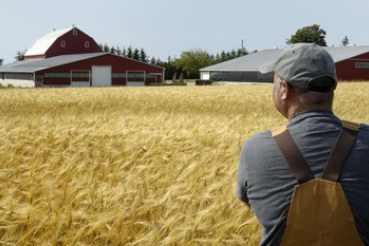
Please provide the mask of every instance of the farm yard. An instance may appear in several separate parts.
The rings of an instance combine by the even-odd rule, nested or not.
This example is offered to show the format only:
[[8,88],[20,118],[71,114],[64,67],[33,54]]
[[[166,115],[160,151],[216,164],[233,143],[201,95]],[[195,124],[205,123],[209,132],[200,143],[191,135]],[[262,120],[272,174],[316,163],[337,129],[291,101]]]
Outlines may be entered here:
[[[287,122],[274,108],[271,97],[272,84],[259,85],[225,86],[90,88],[30,89],[0,89],[0,245],[215,245],[259,245],[260,227],[250,210],[235,197],[238,156],[243,143],[247,138],[256,132],[274,128]],[[340,118],[369,123],[369,82],[340,82],[336,91],[334,110]]]

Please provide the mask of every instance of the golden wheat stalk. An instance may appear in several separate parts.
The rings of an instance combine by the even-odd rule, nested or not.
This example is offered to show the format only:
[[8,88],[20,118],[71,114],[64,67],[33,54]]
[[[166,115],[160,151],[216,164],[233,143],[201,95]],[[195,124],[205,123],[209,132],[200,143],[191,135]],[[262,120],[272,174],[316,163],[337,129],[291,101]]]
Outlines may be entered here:
[[[236,198],[234,193],[239,152],[244,141],[255,132],[273,128],[286,122],[275,110],[271,98],[272,85],[191,87],[149,88],[24,89],[0,90],[0,243],[4,245],[215,245],[258,245],[260,227],[252,213]],[[369,83],[340,83],[336,93],[335,111],[341,118],[369,123],[368,95]]]

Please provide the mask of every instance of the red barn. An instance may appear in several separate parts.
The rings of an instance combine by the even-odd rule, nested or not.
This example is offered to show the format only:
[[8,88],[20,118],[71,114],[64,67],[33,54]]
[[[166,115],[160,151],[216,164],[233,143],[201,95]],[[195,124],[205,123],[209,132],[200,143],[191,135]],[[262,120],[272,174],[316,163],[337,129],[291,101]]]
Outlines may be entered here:
[[[362,80],[369,81],[369,46],[358,46],[356,47],[349,47],[349,49],[352,49],[355,53],[347,59],[339,59],[339,53],[333,53],[333,57],[338,59],[335,60],[337,76],[340,80],[355,80],[357,81]],[[342,52],[346,49],[342,48]],[[334,50],[332,48],[327,50]]]
[[65,29],[51,32],[38,40],[33,45],[25,54],[25,60],[5,65],[0,67],[0,84],[4,85],[48,87],[59,86],[135,86],[141,86],[164,81],[164,68],[135,60],[103,52],[95,41],[89,36],[75,27]]

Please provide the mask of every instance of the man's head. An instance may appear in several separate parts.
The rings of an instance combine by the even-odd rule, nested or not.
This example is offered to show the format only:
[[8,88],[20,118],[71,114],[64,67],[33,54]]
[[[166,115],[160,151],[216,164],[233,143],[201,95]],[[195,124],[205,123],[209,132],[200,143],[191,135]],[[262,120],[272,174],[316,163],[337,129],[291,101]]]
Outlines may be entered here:
[[[336,75],[335,64],[330,54],[318,45],[310,43],[299,43],[293,45],[281,52],[277,60],[264,64],[260,68],[260,73],[265,73],[274,72],[281,79],[288,82],[290,85],[306,90],[323,91],[323,92],[336,89],[337,79]],[[322,80],[322,78],[329,78],[332,80],[326,79]],[[320,83],[316,82],[320,80]]]
[[286,117],[290,118],[296,113],[307,110],[332,110],[333,96],[333,92],[337,85],[337,80],[334,61],[330,55],[321,47],[315,44],[299,43],[301,44],[295,44],[281,52],[278,59],[261,66],[260,72],[265,73],[274,72],[274,90],[273,97],[276,108]]

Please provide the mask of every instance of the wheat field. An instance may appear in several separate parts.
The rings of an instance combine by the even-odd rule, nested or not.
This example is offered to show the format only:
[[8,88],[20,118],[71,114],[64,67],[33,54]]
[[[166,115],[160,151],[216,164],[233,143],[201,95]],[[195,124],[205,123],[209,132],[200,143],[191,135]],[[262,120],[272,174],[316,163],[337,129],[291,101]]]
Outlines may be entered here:
[[[235,197],[238,156],[243,142],[254,133],[276,127],[287,122],[274,108],[271,98],[272,85],[181,87],[101,88],[17,89],[0,89],[0,245],[204,245],[259,245],[260,228],[251,211]],[[369,82],[356,83],[340,83],[336,93],[334,108],[337,115],[345,119],[369,123]]]

